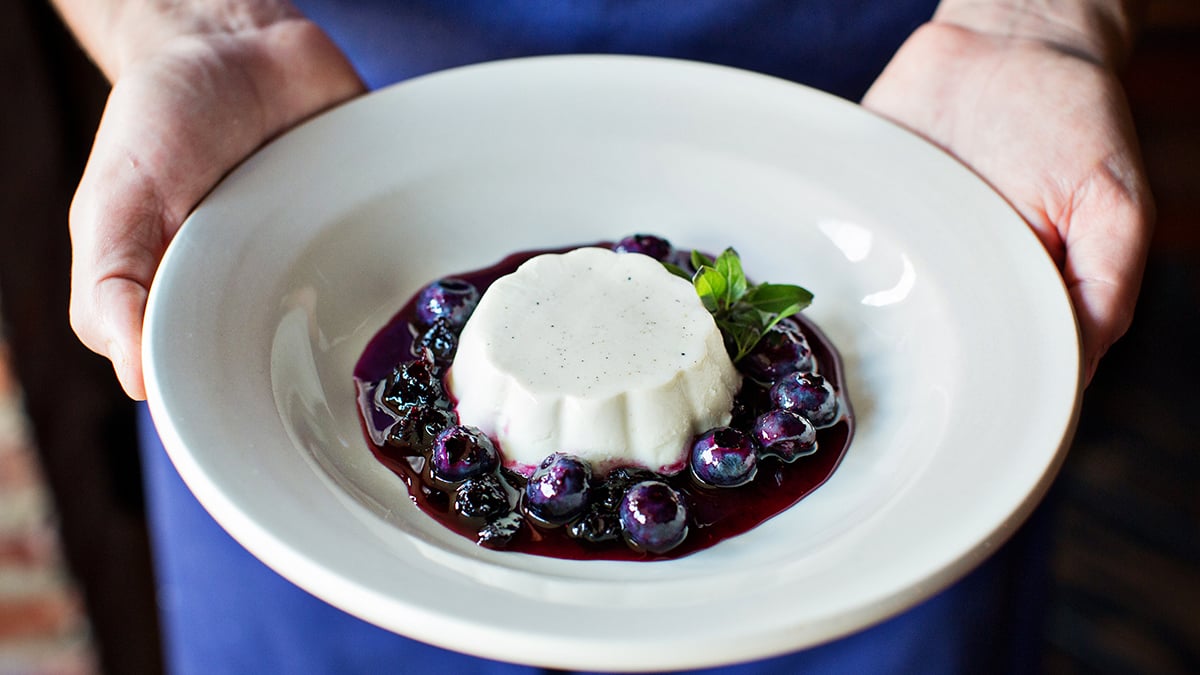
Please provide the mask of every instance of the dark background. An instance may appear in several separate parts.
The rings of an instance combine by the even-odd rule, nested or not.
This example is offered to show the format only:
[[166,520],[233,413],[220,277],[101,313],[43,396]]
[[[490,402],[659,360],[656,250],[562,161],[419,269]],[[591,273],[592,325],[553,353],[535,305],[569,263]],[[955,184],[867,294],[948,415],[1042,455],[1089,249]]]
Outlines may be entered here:
[[[1200,673],[1200,433],[1197,347],[1200,343],[1200,1],[1166,0],[1153,3],[1152,18],[1125,76],[1159,209],[1159,223],[1137,317],[1129,335],[1113,348],[1086,395],[1078,435],[1056,489],[1063,506],[1055,519],[1054,580],[1044,635],[1044,664],[1046,672]],[[104,671],[112,674],[161,672],[152,571],[149,561],[131,404],[123,397],[107,362],[79,346],[66,323],[70,254],[66,218],[72,190],[82,170],[108,87],[43,0],[11,0],[0,4],[1,89],[6,99],[0,131],[0,309],[46,476],[55,498],[66,559],[83,593]]]

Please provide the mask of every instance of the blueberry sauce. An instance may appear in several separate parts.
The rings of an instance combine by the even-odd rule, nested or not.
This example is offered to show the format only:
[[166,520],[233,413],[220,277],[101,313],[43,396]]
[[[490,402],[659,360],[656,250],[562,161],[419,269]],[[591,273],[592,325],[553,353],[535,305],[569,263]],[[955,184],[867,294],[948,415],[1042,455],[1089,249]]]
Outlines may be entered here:
[[[570,526],[534,525],[528,518],[503,545],[504,550],[567,559],[650,560],[682,557],[749,530],[800,501],[827,480],[840,463],[853,436],[854,418],[849,406],[841,360],[828,338],[807,317],[793,316],[803,331],[822,376],[832,385],[842,409],[835,424],[816,430],[817,451],[786,463],[769,454],[760,458],[753,481],[733,488],[718,488],[702,485],[687,468],[673,476],[654,476],[684,494],[689,515],[688,533],[682,543],[661,554],[635,550],[619,540],[595,543],[567,535]],[[396,415],[380,401],[384,384],[399,364],[413,360],[413,344],[417,334],[418,296],[414,296],[372,339],[354,368],[364,434],[376,458],[405,482],[412,500],[420,509],[451,530],[474,541],[480,541],[485,520],[464,517],[452,504],[464,496],[432,471],[426,456],[401,443],[388,442],[386,431],[398,421]],[[747,377],[735,402],[733,426],[748,433],[754,428],[756,418],[774,407],[768,388],[757,385]],[[483,269],[455,274],[453,278],[471,283],[482,293],[497,279],[512,272],[524,262],[542,253],[562,253],[570,248],[519,252]],[[501,469],[499,482],[514,502],[525,488],[523,476]],[[496,487],[487,484],[467,497],[485,502],[496,499]]]

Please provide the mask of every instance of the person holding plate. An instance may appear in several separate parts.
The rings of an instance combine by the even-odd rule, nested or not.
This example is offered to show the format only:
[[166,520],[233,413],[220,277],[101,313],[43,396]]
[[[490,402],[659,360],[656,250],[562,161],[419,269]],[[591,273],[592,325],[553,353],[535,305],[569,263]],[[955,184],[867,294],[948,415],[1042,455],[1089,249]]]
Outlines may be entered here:
[[[172,4],[147,0],[54,0],[62,16],[114,86],[69,215],[74,254],[70,321],[84,344],[110,359],[128,395],[145,398],[140,337],[147,294],[163,251],[192,208],[228,171],[268,140],[321,111],[380,86],[456,65],[523,55],[588,52],[657,55],[721,63],[791,79],[855,100],[947,149],[999,191],[1025,219],[1061,270],[1080,324],[1087,378],[1131,322],[1154,216],[1130,116],[1116,73],[1132,47],[1139,6],[1127,0],[1063,0],[1052,2],[795,0],[525,3],[511,0],[389,2],[385,0],[214,0]],[[526,668],[446,652],[380,630],[333,609],[279,578],[229,539],[193,499],[166,460],[148,417],[143,414],[146,472],[168,662],[174,672],[384,672],[431,667],[443,672],[532,672]],[[720,672],[1017,672],[1036,669],[1036,575],[1040,521],[1036,519],[1005,549],[952,588],[894,619],[828,645]]]

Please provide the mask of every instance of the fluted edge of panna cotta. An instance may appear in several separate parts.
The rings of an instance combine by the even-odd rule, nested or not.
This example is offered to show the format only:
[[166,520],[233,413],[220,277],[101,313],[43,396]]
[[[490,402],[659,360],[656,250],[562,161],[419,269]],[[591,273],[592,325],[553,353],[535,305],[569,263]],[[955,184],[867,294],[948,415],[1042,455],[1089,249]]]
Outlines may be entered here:
[[498,442],[506,466],[527,474],[550,453],[565,452],[587,460],[601,473],[617,466],[635,466],[670,474],[682,469],[693,436],[729,422],[733,399],[742,382],[726,351],[718,328],[691,285],[646,255],[583,247],[565,253],[539,255],[490,285],[461,333],[456,357],[446,379],[462,423],[478,427]]

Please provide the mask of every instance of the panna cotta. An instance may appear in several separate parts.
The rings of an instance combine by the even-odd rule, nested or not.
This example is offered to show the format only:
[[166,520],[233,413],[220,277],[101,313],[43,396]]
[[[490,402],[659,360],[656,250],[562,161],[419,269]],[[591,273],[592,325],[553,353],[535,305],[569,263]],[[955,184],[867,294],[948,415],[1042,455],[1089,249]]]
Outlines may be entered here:
[[726,351],[720,330],[689,282],[672,274],[652,257],[589,247],[534,257],[488,287],[461,332],[456,355],[446,378],[461,423],[476,427],[499,442],[505,466],[528,475],[547,455],[570,452],[602,471],[619,466],[634,466],[670,475],[683,468],[694,436],[727,423],[742,380]]

